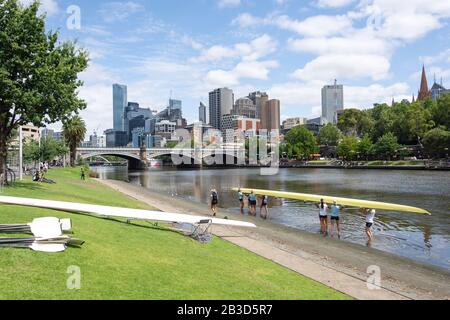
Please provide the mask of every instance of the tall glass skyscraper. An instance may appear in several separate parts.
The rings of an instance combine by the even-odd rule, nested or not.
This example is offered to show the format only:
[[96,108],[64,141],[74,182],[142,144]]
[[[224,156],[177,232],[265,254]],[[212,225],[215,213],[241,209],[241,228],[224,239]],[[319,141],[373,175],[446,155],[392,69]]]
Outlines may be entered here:
[[209,93],[209,110],[210,124],[214,129],[222,130],[222,116],[231,114],[234,104],[234,95],[233,91],[227,88],[221,88],[213,91]]
[[113,129],[116,131],[124,131],[123,125],[123,121],[125,109],[128,105],[127,96],[127,86],[118,84],[113,84]]
[[337,112],[344,109],[344,89],[343,85],[338,85],[336,80],[334,85],[327,85],[323,87],[322,92],[322,117],[329,123],[336,124],[337,122],[336,118]]
[[169,101],[169,105],[170,109],[175,110],[182,110],[182,102],[183,101],[179,100],[170,99]]

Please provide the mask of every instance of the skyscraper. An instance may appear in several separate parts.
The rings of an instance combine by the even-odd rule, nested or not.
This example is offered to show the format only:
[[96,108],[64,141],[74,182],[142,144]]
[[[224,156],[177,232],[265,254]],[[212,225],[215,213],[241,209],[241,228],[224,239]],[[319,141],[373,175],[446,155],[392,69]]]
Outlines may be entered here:
[[261,108],[261,128],[269,131],[274,130],[279,130],[281,121],[280,100],[275,99],[271,99],[266,102]]
[[170,99],[169,102],[169,106],[171,110],[182,110],[182,102],[183,101],[179,100]]
[[420,89],[418,95],[418,101],[422,101],[429,97],[430,97],[430,93],[427,81],[425,66],[423,66],[422,71],[421,82]]
[[243,98],[241,98],[237,100],[236,100],[232,113],[234,115],[245,116],[245,117],[254,119],[258,118],[257,109],[257,108],[253,101],[247,97]]
[[219,130],[223,129],[221,124],[223,115],[231,114],[233,108],[234,102],[234,96],[233,91],[227,88],[221,88],[213,91],[209,93],[209,107],[210,125],[214,128]]
[[249,99],[253,101],[253,102],[256,107],[256,112],[258,116],[259,118],[260,116],[262,123],[265,119],[262,118],[262,108],[266,103],[269,99],[268,93],[257,91],[256,92],[250,93],[248,97]]
[[343,85],[337,85],[337,80],[335,80],[335,85],[327,85],[323,87],[322,92],[322,117],[329,123],[336,124],[336,117],[337,111],[344,109],[344,90]]
[[113,129],[117,131],[124,131],[123,124],[124,115],[125,109],[128,105],[127,96],[127,86],[118,84],[113,84]]
[[206,105],[205,105],[201,102],[200,101],[199,112],[199,121],[206,125],[207,122],[207,109]]

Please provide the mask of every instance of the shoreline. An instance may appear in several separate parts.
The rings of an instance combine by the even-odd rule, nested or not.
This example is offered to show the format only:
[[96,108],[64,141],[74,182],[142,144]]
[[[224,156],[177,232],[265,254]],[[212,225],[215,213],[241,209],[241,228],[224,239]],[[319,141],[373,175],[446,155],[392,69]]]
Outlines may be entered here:
[[[285,267],[353,297],[357,299],[368,299],[372,300],[385,299],[393,300],[414,299],[439,299],[446,300],[450,299],[450,272],[446,269],[425,264],[378,250],[347,242],[338,241],[284,226],[272,224],[225,210],[221,208],[218,217],[222,218],[226,216],[231,219],[254,222],[259,228],[254,230],[214,226],[213,234],[223,239],[275,262]],[[160,194],[151,191],[122,181],[106,180],[97,180],[109,187],[150,205],[162,211],[169,212],[206,215],[211,215],[207,206],[183,199]],[[380,267],[382,281],[380,290],[368,290],[367,285],[367,268],[374,265]]]

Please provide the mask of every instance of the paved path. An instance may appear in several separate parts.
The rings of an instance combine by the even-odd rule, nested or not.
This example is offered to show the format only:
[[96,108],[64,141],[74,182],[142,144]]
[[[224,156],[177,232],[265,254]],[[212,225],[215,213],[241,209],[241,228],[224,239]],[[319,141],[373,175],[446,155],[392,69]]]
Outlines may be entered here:
[[[219,217],[228,216],[233,219],[256,222],[258,229],[254,230],[217,226],[213,227],[213,234],[314,280],[324,284],[359,300],[394,300],[417,299],[450,299],[450,271],[418,263],[408,259],[399,257],[383,252],[346,242],[325,239],[320,236],[260,221],[225,211],[220,213]],[[208,215],[210,210],[199,204],[159,194],[154,193],[149,190],[123,182],[107,180],[101,182],[133,198],[143,202],[159,210],[167,212]],[[375,291],[367,288],[367,268],[374,265],[381,268],[381,287]]]

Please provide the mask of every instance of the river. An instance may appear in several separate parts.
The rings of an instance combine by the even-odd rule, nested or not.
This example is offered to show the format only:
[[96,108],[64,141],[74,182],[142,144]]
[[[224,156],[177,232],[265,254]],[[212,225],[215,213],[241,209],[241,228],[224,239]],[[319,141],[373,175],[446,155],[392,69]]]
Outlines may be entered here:
[[[239,212],[237,197],[230,189],[234,187],[244,187],[326,195],[396,203],[420,207],[429,210],[434,215],[428,216],[407,213],[387,212],[379,212],[374,226],[375,238],[372,247],[423,262],[450,269],[450,172],[416,171],[318,169],[300,169],[296,168],[280,169],[278,174],[273,176],[262,176],[259,169],[229,169],[181,170],[169,169],[133,172],[129,172],[126,167],[96,167],[95,171],[99,172],[100,178],[122,180],[139,185],[154,191],[184,198],[207,205],[209,198],[209,193],[212,188],[217,189],[220,195],[220,206]],[[319,232],[318,213],[315,207],[299,201],[276,199],[270,199],[269,208],[271,222],[315,233]],[[351,211],[342,214],[342,240],[364,245],[367,241],[364,230],[365,218],[360,213]]]

